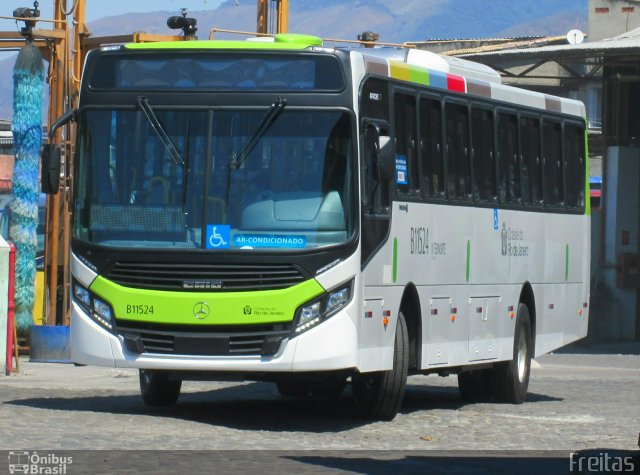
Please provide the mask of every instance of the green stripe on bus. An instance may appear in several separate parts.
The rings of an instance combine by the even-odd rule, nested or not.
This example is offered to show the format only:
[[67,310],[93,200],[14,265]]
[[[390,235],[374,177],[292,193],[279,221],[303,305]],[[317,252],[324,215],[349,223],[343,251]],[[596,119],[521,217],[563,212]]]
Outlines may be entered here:
[[397,61],[390,61],[390,74],[392,78],[425,85],[430,85],[429,71],[412,65]]
[[393,282],[395,283],[397,279],[397,265],[398,245],[397,238],[394,238],[393,247],[393,259],[392,274]]
[[570,245],[566,244],[565,251],[565,281],[568,281],[569,273],[569,246]]
[[[584,147],[585,153],[585,164],[586,168],[585,177],[585,215],[590,216],[592,213],[591,207],[590,192],[590,165],[588,149],[588,135],[586,132],[584,141],[585,143]],[[585,118],[584,122],[585,130],[589,129]]]
[[419,84],[428,85],[430,84],[430,80],[428,71],[423,69],[415,68],[411,68],[411,81]]
[[470,242],[468,239],[467,244],[466,263],[466,282],[468,283],[470,279],[470,253],[471,249],[470,246]]
[[[324,289],[314,278],[289,288],[276,290],[232,292],[207,292],[165,291],[129,288],[114,283],[102,277],[98,277],[89,288],[98,297],[110,303],[117,319],[141,322],[169,324],[197,325],[233,325],[287,322],[292,321],[298,307],[323,293]],[[203,303],[210,313],[205,318],[199,319],[194,316],[194,309]]]
[[196,49],[205,50],[209,49],[252,50],[302,50],[312,45],[307,43],[287,42],[255,42],[227,40],[205,40],[203,41],[185,41],[165,42],[143,43],[131,43],[125,44],[126,49],[139,50],[164,50],[171,49],[192,50]]

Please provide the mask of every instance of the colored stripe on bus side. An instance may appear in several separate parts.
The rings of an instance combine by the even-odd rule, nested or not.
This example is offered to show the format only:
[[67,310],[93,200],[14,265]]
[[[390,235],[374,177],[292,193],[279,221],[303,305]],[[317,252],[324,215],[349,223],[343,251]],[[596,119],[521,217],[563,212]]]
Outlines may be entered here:
[[448,86],[447,75],[448,74],[436,71],[430,71],[431,85],[438,88],[446,90]]
[[393,245],[392,275],[393,283],[396,283],[397,279],[397,272],[398,250],[398,243],[397,238],[394,238]]
[[466,254],[466,282],[468,283],[470,279],[470,269],[471,249],[471,245],[469,240],[467,241]]
[[465,79],[461,76],[456,75],[452,74],[447,74],[447,86],[448,90],[456,92],[465,93],[466,91],[465,83]]
[[453,74],[430,70],[396,61],[389,61],[390,71],[390,77],[396,79],[417,84],[425,85],[440,89],[463,93],[467,92],[465,77]]

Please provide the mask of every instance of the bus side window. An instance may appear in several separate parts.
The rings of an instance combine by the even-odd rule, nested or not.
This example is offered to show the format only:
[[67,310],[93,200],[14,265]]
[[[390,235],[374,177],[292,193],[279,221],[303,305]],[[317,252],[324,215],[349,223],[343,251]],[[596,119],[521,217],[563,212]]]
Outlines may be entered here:
[[[401,168],[397,169],[398,176],[396,180],[398,187],[398,191],[402,194],[412,194],[418,190],[418,169],[416,147],[416,139],[417,135],[416,126],[416,100],[414,96],[396,93],[394,97],[394,117],[396,142],[395,146],[396,162],[398,167],[404,166],[407,167],[403,176]],[[400,162],[404,161],[404,165]]]
[[518,141],[517,116],[509,113],[498,113],[498,163],[499,170],[498,191],[500,202],[507,204],[518,204],[520,201],[520,178],[518,154]]
[[561,123],[545,120],[543,127],[543,154],[544,158],[543,165],[543,177],[544,201],[546,206],[555,207],[562,206],[564,201],[564,195],[562,173],[562,158]]
[[491,201],[495,201],[497,197],[495,171],[494,136],[494,126],[493,111],[475,107],[472,110],[472,141],[474,176],[474,195],[475,199],[483,202]]
[[427,99],[423,98],[420,102],[420,136],[421,168],[421,187],[423,191],[423,195],[428,198],[444,197],[444,169],[442,139],[442,111],[440,101],[435,99]]
[[448,163],[447,176],[447,186],[449,197],[455,199],[469,199],[472,197],[471,192],[471,169],[469,135],[469,113],[466,105],[456,104],[451,103],[446,105],[445,113],[446,117],[446,140],[448,153],[447,158]]
[[585,144],[584,129],[580,126],[566,123],[564,129],[564,166],[565,188],[566,205],[570,208],[582,208],[585,203]]
[[523,201],[525,205],[540,206],[542,199],[541,173],[542,169],[540,161],[541,154],[540,137],[540,124],[539,119],[531,117],[521,117],[520,122],[521,151],[522,195]]

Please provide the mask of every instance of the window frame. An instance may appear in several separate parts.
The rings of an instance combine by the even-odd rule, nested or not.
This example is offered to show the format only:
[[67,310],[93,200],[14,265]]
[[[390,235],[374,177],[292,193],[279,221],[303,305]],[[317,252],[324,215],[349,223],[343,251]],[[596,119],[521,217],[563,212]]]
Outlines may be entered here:
[[[453,96],[445,97],[443,103],[443,121],[445,160],[445,192],[450,202],[467,203],[473,203],[473,169],[471,157],[471,134],[470,101]],[[449,122],[447,116],[447,110],[448,106],[458,107],[465,110],[466,114],[466,149],[464,153],[462,166],[456,161],[456,168],[462,168],[466,169],[463,178],[463,182],[459,182],[457,170],[454,178],[454,186],[462,184],[466,189],[452,197],[450,192],[451,178],[452,152],[450,148],[448,129]],[[457,140],[451,143],[459,143]],[[457,121],[460,124],[465,123]],[[464,147],[465,143],[460,146]]]
[[[481,206],[484,205],[494,205],[498,203],[498,180],[497,139],[497,133],[496,109],[489,104],[475,101],[471,103],[470,112],[471,129],[470,132],[470,139],[472,170],[472,191],[474,202]],[[477,190],[479,189],[479,180],[477,164],[477,155],[474,140],[474,133],[477,123],[474,117],[474,111],[481,111],[489,113],[490,127],[492,136],[489,142],[491,147],[489,152],[490,158],[490,167],[488,168],[491,172],[492,186],[491,196],[487,198],[482,198]]]

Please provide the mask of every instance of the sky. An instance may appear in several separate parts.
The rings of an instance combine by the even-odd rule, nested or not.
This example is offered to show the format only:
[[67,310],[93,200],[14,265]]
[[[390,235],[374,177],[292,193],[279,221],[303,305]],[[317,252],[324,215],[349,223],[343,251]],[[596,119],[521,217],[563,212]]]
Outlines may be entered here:
[[[162,11],[175,12],[176,15],[180,14],[180,8],[186,8],[193,11],[215,9],[226,0],[85,0],[86,16],[86,21],[90,22],[103,17],[117,15],[128,12]],[[33,8],[34,0],[0,0],[0,16],[13,16],[13,11],[17,8],[24,7]],[[39,0],[40,19],[54,19],[53,12],[54,0]],[[1,19],[0,24],[0,31],[11,31],[23,26],[22,22],[18,27],[13,21]],[[0,62],[16,52],[0,52]],[[68,11],[73,6],[73,0],[66,0]],[[46,29],[51,28],[51,24],[42,23],[41,28]],[[244,0],[235,0],[241,3]]]
[[[87,23],[105,16],[113,16],[128,12],[161,11],[167,11],[179,13],[181,8],[185,7],[191,10],[204,10],[217,8],[225,0],[85,0]],[[0,0],[0,16],[12,16],[14,9],[21,7],[33,8],[33,0]],[[52,19],[54,0],[41,0],[39,7],[42,19]],[[11,22],[3,19],[0,23],[0,30],[8,30]],[[74,0],[67,0],[67,9],[71,8]],[[238,0],[241,4],[244,0]]]

